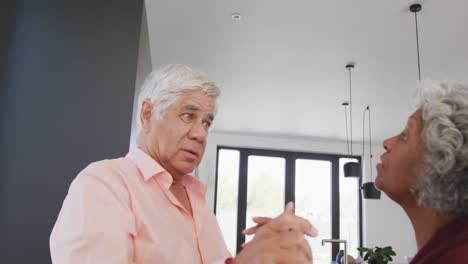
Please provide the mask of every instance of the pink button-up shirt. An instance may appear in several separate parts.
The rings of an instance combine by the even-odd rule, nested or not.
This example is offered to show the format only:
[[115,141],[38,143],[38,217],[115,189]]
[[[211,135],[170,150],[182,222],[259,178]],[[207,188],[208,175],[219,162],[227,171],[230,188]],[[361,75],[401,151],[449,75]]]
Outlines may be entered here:
[[169,189],[172,182],[172,176],[146,153],[139,149],[133,149],[124,158],[100,161],[90,165],[82,171],[72,183],[50,238],[51,255],[53,263],[82,264],[145,263],[171,264],[184,263],[223,263],[229,255],[218,224],[214,215],[206,205],[205,195],[206,187],[192,176],[186,175],[181,182],[186,188],[193,213],[193,217],[184,209]]

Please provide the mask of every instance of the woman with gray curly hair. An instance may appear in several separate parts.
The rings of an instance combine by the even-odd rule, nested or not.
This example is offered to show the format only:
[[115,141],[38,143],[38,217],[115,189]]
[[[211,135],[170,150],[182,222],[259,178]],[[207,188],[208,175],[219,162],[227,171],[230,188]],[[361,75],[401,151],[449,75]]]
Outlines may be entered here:
[[405,129],[399,134],[384,141],[383,145],[386,151],[381,157],[381,162],[377,166],[378,175],[375,182],[376,187],[383,191],[404,209],[411,221],[415,232],[417,245],[419,250],[410,264],[441,263],[467,263],[468,259],[468,86],[458,84],[454,85],[444,84],[439,85],[425,84],[418,89],[418,99],[417,110],[409,117]]

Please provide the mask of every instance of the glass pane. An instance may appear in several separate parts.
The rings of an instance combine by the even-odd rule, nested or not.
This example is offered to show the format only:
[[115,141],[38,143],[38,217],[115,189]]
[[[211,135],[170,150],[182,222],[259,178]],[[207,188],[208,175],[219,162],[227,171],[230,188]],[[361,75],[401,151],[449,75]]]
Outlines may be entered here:
[[359,254],[357,250],[359,246],[359,178],[351,177],[344,177],[344,172],[343,167],[346,162],[358,162],[358,159],[340,158],[339,161],[340,174],[339,172],[340,186],[340,238],[348,241],[348,254],[349,254],[356,258]]
[[[275,217],[284,211],[285,191],[285,159],[283,158],[262,156],[248,156],[247,198],[246,227],[251,227],[255,225],[251,217],[260,216],[264,216]],[[246,243],[254,237],[251,235],[246,237]]]
[[217,186],[216,209],[216,216],[229,251],[234,257],[236,254],[236,240],[238,199],[238,186],[239,168],[240,152],[236,150],[220,149],[218,153],[218,173],[217,171],[218,179]]
[[331,238],[332,225],[331,212],[331,162],[327,161],[301,159],[297,159],[295,163],[296,167],[296,179],[295,186],[296,190],[295,194],[296,200],[296,214],[307,219],[318,229],[319,233],[318,238],[312,238],[306,237],[312,249],[314,262],[316,264],[327,264],[331,263],[331,246],[328,242],[323,247],[320,240]]

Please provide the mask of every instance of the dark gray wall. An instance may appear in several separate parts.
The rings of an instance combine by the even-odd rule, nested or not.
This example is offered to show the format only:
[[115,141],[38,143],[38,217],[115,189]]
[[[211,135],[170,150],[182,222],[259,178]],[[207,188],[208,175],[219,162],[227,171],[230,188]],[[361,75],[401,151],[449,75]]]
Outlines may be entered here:
[[143,0],[115,1],[4,1],[0,6],[0,86],[1,133],[0,139],[0,263],[50,263],[48,240],[51,231],[70,183],[79,171],[92,161],[125,155],[128,150],[138,52],[138,46]]

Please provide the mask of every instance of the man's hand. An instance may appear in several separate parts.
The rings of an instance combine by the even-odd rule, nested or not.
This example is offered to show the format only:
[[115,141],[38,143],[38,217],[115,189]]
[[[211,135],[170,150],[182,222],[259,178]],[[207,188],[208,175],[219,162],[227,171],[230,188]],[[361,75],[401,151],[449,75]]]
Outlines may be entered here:
[[316,229],[306,220],[293,214],[293,203],[289,203],[286,207],[285,212],[276,218],[272,219],[268,218],[255,218],[254,220],[258,225],[243,232],[246,234],[255,234],[255,237],[249,242],[243,245],[243,249],[233,261],[234,264],[253,263],[272,263],[276,264],[289,263],[312,263],[312,255],[311,250],[304,236],[305,234],[313,237],[317,235]]
[[298,231],[288,231],[286,232],[272,235],[267,238],[258,238],[244,245],[242,251],[233,259],[232,264],[290,264],[294,263],[301,264],[305,263],[309,264],[312,263],[312,253],[308,244],[304,237],[304,234]]
[[294,215],[294,204],[290,201],[285,208],[285,212],[276,218],[274,219],[267,217],[254,217],[253,220],[257,225],[254,227],[244,230],[242,234],[249,235],[253,234],[260,235],[257,232],[260,228],[268,223],[267,228],[262,230],[261,234],[265,233],[268,231],[276,233],[284,232],[285,231],[298,230],[311,237],[316,237],[318,234],[318,232],[313,225],[311,225],[309,221],[300,217]]

